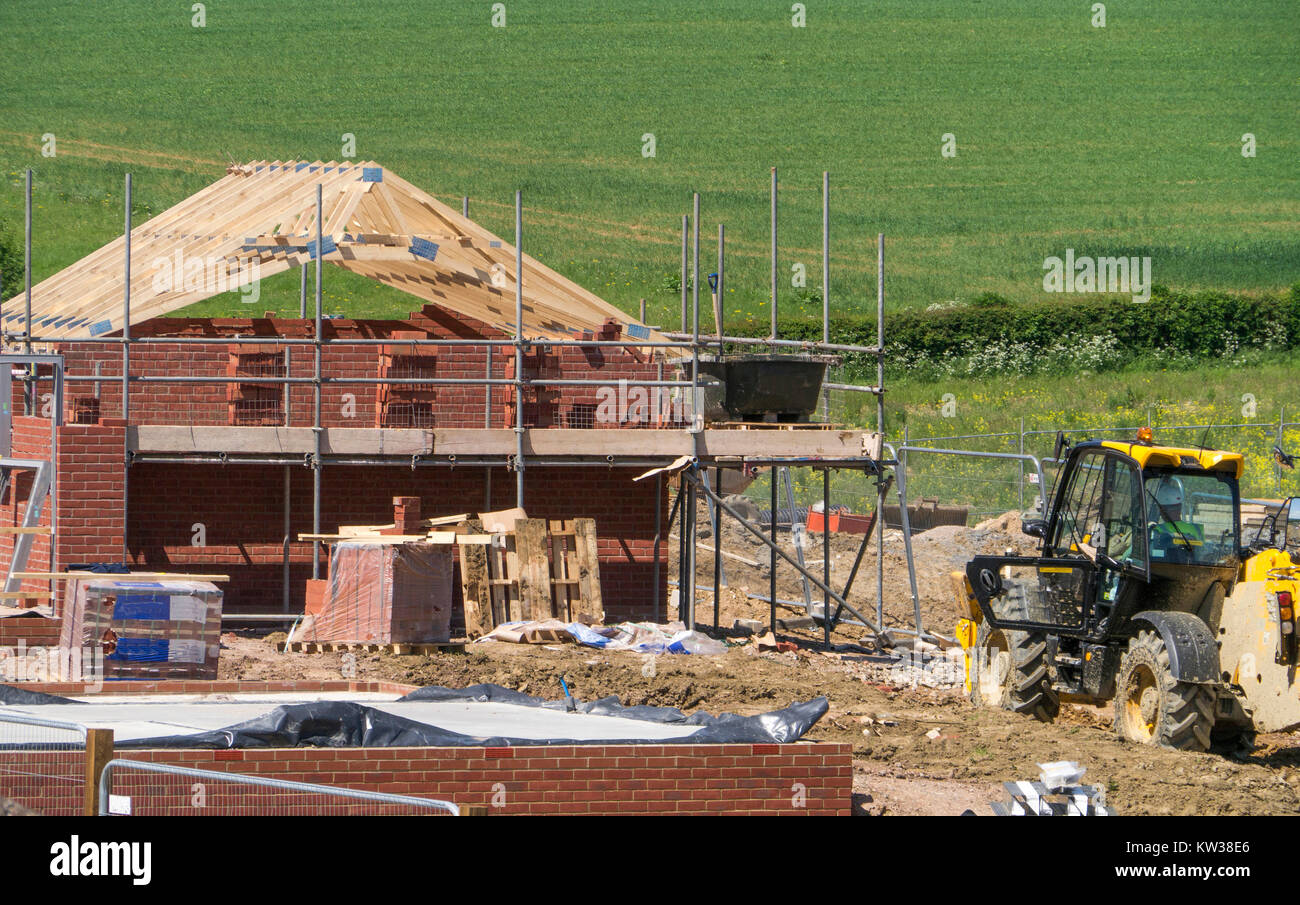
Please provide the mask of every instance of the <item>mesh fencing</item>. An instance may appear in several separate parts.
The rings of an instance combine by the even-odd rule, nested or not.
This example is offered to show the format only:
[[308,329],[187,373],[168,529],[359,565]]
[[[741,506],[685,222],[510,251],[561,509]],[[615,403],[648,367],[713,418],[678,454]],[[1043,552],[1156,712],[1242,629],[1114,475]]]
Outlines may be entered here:
[[230,772],[226,773],[116,758],[105,767],[100,790],[99,814],[125,816],[459,816],[458,806],[448,801],[273,779]]
[[0,714],[0,798],[6,798],[24,808],[38,814],[57,816],[77,815],[83,813],[85,789],[86,729],[81,725],[42,720],[15,714]]
[[[917,509],[967,507],[966,524],[971,525],[1013,510],[1029,513],[1040,508],[1043,495],[1050,501],[1058,464],[1052,460],[1058,427],[1019,425],[1012,419],[1002,419],[1001,424],[986,433],[942,433],[887,429],[886,442],[895,448],[907,446],[1035,456],[1042,465],[1045,484],[1042,488],[1030,462],[912,452],[906,456],[907,491],[915,530],[925,525],[924,513],[917,519]],[[1160,413],[1157,408],[1133,423],[1060,424],[1069,439],[1132,439],[1140,427],[1151,426],[1159,444],[1195,448],[1200,446],[1242,453],[1246,462],[1240,490],[1244,499],[1278,499],[1300,493],[1300,473],[1280,466],[1273,455],[1275,445],[1289,453],[1300,450],[1300,422],[1249,420],[1183,423],[1174,420],[1175,413]],[[848,427],[875,429],[877,400],[873,394],[836,389],[826,391],[823,404],[814,417]],[[871,512],[876,502],[875,478],[860,471],[837,470],[833,473],[830,506],[843,506],[855,513]],[[791,468],[794,507],[807,508],[823,501],[821,474],[809,468]],[[743,491],[762,509],[770,508],[770,478],[764,473]],[[778,506],[785,508],[788,504],[783,484],[778,489]],[[897,517],[886,510],[887,524],[896,527]]]

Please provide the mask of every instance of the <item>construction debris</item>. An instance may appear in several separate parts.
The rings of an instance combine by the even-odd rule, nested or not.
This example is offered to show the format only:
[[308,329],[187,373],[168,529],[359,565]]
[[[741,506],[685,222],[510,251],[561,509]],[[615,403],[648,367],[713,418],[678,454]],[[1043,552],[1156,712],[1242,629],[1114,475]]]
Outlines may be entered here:
[[651,623],[623,623],[612,626],[593,626],[575,622],[567,624],[556,620],[505,623],[478,640],[538,644],[572,641],[585,646],[608,650],[619,650],[650,654],[721,654],[728,650],[727,644],[696,631],[688,630],[679,622],[662,625]]
[[1019,781],[1003,783],[1010,797],[1009,802],[994,802],[991,806],[996,816],[1111,816],[1114,812],[1106,807],[1104,789],[1078,784],[1085,771],[1077,762],[1062,761],[1038,765],[1042,770],[1039,781]]

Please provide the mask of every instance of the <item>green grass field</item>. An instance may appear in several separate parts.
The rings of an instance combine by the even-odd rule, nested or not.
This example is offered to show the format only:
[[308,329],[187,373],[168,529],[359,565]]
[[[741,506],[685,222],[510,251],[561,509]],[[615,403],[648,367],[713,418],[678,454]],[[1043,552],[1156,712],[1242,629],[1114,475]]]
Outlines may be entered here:
[[[149,0],[109,4],[5,0],[0,13],[0,214],[11,240],[21,238],[23,168],[36,170],[36,279],[96,249],[121,231],[122,173],[134,172],[137,223],[218,178],[229,159],[338,159],[344,132],[356,135],[356,158],[378,161],[452,204],[467,193],[474,218],[509,238],[513,189],[524,189],[528,251],[631,313],[647,297],[653,322],[676,323],[680,220],[695,189],[703,193],[702,258],[711,271],[717,222],[728,225],[728,318],[768,320],[768,167],[781,167],[781,310],[820,319],[820,301],[790,286],[791,265],[805,264],[809,290],[820,288],[820,175],[831,171],[834,249],[832,304],[837,311],[874,310],[876,232],[889,235],[888,296],[891,309],[949,303],[992,290],[1016,301],[1060,301],[1042,291],[1043,258],[1064,253],[1151,255],[1154,282],[1176,288],[1278,293],[1300,279],[1300,138],[1297,134],[1300,20],[1287,0],[1233,4],[1199,0],[1110,3],[1106,28],[1093,28],[1089,3],[810,2],[806,28],[792,28],[788,2],[507,2],[506,28],[491,27],[491,4],[391,1],[384,4],[209,2],[206,28],[192,28],[190,4]],[[888,435],[936,436],[1044,429],[1143,423],[1150,409],[1156,424],[1276,420],[1295,372],[1280,355],[1083,375],[930,380],[891,367]],[[1007,467],[924,465],[918,460],[913,494],[1010,506],[1019,492]],[[330,267],[324,287],[327,313],[383,316],[410,311],[410,297]],[[1210,442],[1249,450],[1248,492],[1277,492],[1263,431],[1219,431]],[[255,311],[297,312],[296,274],[268,280]],[[867,396],[836,399],[834,419],[870,424]],[[250,313],[232,295],[189,308],[194,315]],[[1018,441],[992,438],[962,445],[1008,450]],[[41,135],[55,133],[58,156],[41,156]],[[956,135],[957,157],[940,156],[942,134]],[[1255,394],[1257,417],[1242,417],[1243,393]],[[1255,134],[1257,157],[1242,157],[1241,137]],[[656,157],[641,154],[646,132],[656,135]],[[941,410],[945,393],[956,401],[950,418]]]
[[[820,287],[820,173],[832,172],[834,308],[874,306],[874,234],[889,235],[889,305],[918,307],[993,290],[1015,300],[1042,299],[1042,259],[1065,251],[1151,255],[1154,281],[1178,288],[1273,292],[1300,278],[1300,184],[1296,122],[1300,21],[1290,0],[1229,4],[1208,0],[1110,3],[1106,28],[1093,28],[1089,2],[808,2],[807,28],[792,28],[790,3],[508,0],[506,28],[491,27],[491,3],[389,1],[381,5],[287,0],[274,4],[211,0],[205,28],[192,28],[190,3],[156,0],[111,3],[5,0],[0,11],[0,217],[21,237],[23,168],[37,173],[35,276],[42,278],[96,248],[121,229],[122,173],[134,172],[139,215],[158,212],[220,176],[228,159],[339,158],[343,133],[355,134],[358,159],[374,159],[452,203],[468,193],[474,218],[508,236],[513,189],[525,191],[528,251],[630,312],[644,296],[656,322],[675,323],[678,295],[664,286],[678,270],[680,221],[694,189],[703,193],[703,256],[712,270],[717,222],[728,226],[728,317],[767,320],[768,167],[782,171],[782,305],[819,318],[820,302],[795,298],[790,265],[805,264],[810,288]],[[331,313],[402,313],[412,305],[393,291],[331,269],[325,284]],[[288,274],[264,287],[260,310],[296,311],[297,277]],[[190,313],[241,312],[227,296]],[[42,134],[55,133],[58,157],[40,156]],[[957,157],[940,157],[942,134],[956,135]],[[1241,136],[1255,134],[1259,155],[1243,158]],[[642,157],[642,134],[656,135],[657,156]]]

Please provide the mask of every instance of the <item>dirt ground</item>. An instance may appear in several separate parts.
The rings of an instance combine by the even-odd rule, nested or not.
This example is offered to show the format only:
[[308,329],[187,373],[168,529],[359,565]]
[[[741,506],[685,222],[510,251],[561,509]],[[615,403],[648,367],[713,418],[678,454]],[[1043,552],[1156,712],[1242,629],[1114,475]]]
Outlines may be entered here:
[[988,815],[990,801],[1005,800],[1002,781],[1037,778],[1039,762],[1075,759],[1088,769],[1083,781],[1106,788],[1108,804],[1124,815],[1206,814],[1215,816],[1300,813],[1300,736],[1266,736],[1253,754],[1238,756],[1186,753],[1124,742],[1113,736],[1106,713],[1066,704],[1060,719],[1050,726],[1007,712],[975,708],[953,690],[899,688],[862,679],[852,654],[827,655],[809,644],[792,653],[756,652],[752,642],[717,656],[651,656],[558,645],[530,646],[491,642],[470,645],[464,653],[411,656],[276,653],[271,639],[225,635],[220,669],[222,678],[358,678],[458,687],[487,681],[543,697],[562,697],[561,676],[580,700],[616,695],[625,703],[675,706],[691,711],[757,713],[825,694],[832,708],[807,737],[812,740],[851,743],[854,751],[854,811],[874,815],[953,815],[969,808]]
[[[284,637],[223,636],[221,678],[383,679],[413,684],[458,687],[487,681],[543,697],[562,697],[561,677],[580,700],[616,695],[626,704],[670,705],[690,711],[757,713],[825,694],[831,710],[808,735],[809,740],[850,743],[854,752],[854,810],[863,815],[954,815],[968,809],[988,815],[990,802],[1007,799],[1002,782],[1037,778],[1039,763],[1074,759],[1087,769],[1083,782],[1105,788],[1108,805],[1122,815],[1247,815],[1300,813],[1300,733],[1262,736],[1252,753],[1188,753],[1124,742],[1112,733],[1109,710],[1066,703],[1057,722],[1045,725],[1012,713],[973,707],[957,688],[903,685],[855,646],[868,635],[862,627],[841,624],[831,636],[839,651],[823,650],[821,628],[784,630],[778,637],[798,643],[797,651],[763,652],[738,632],[723,632],[735,646],[718,656],[652,656],[561,645],[470,644],[464,652],[417,656],[276,653],[273,642]],[[947,575],[976,553],[1034,549],[1013,513],[972,528],[936,528],[913,538],[921,609],[927,628],[950,636],[958,614]],[[767,549],[724,523],[723,549],[759,565],[724,558],[730,583],[719,604],[724,629],[737,617],[768,621],[768,603],[747,599],[745,589],[767,595]],[[886,626],[912,627],[911,607],[901,533],[887,531],[885,555]],[[698,540],[699,625],[713,625],[711,537]],[[857,552],[860,536],[831,534],[832,586],[841,589]],[[869,616],[874,614],[875,550],[867,551],[851,602]],[[802,601],[801,584],[784,564],[778,571],[778,597]],[[821,559],[821,535],[805,552],[809,561]],[[804,614],[799,609],[781,606],[777,615],[790,620]]]

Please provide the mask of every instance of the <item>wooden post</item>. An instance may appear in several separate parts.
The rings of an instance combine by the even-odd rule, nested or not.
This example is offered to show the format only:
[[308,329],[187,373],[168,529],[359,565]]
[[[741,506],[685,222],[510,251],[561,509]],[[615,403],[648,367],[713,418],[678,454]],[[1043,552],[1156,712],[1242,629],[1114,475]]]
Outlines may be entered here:
[[90,728],[86,729],[85,771],[83,814],[89,817],[97,814],[102,771],[107,763],[114,758],[114,733],[113,729]]

